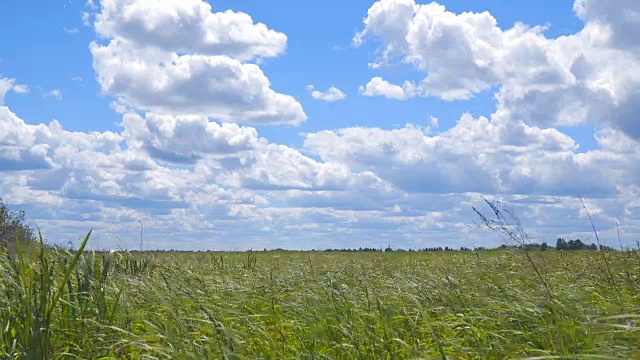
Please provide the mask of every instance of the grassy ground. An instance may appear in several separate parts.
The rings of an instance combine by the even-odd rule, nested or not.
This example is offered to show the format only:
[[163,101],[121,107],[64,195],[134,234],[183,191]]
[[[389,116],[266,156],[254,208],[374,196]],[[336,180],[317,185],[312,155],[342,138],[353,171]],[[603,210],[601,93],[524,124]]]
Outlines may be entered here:
[[640,358],[640,327],[635,327],[640,314],[640,255],[635,252],[530,252],[528,260],[523,252],[497,251],[458,253],[233,253],[80,254],[49,250],[28,250],[21,256],[2,256],[0,266],[0,358],[29,359],[79,358],[84,359],[217,359],[224,358],[316,359],[325,358],[348,359],[410,358],[415,359],[612,358]]

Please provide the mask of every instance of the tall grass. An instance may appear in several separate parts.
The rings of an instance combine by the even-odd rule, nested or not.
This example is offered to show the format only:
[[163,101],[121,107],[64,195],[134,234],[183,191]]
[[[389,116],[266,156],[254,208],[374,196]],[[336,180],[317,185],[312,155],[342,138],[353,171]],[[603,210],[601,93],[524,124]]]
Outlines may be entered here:
[[519,251],[493,251],[446,253],[306,253],[282,252],[218,253],[97,253],[82,251],[90,236],[86,237],[77,252],[40,247],[21,249],[15,256],[4,254],[0,260],[0,359],[226,359],[247,358],[280,359],[377,359],[381,358],[444,359],[569,358],[640,358],[640,329],[635,325],[640,316],[640,257],[636,251],[607,253],[608,261],[616,286],[612,286],[609,272],[600,265],[602,258],[598,251],[544,252],[530,254],[538,272]]

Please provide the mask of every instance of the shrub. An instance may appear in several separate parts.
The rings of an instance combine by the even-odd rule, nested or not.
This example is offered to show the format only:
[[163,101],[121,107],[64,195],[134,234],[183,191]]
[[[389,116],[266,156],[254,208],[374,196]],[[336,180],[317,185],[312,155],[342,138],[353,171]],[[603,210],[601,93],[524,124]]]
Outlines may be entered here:
[[14,247],[16,243],[34,243],[34,232],[25,222],[25,215],[24,211],[10,211],[0,198],[0,246]]

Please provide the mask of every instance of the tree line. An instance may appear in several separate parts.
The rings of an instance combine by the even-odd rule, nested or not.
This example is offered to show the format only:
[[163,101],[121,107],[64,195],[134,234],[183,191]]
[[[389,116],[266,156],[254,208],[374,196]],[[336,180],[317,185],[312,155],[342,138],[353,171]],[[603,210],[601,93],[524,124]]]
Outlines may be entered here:
[[[479,251],[506,249],[519,249],[539,251],[557,250],[564,251],[589,250],[614,250],[613,248],[592,243],[586,243],[579,239],[571,240],[567,240],[558,237],[555,246],[549,246],[547,242],[513,246],[503,244],[497,248],[488,248],[482,247],[472,248],[466,247],[454,248],[446,246],[444,247],[429,247],[414,249],[393,249],[390,245],[385,248],[382,247],[378,248],[368,247],[315,250],[310,251],[335,252],[451,252],[456,251],[460,252]],[[10,211],[0,199],[0,246],[10,246],[18,242],[35,242],[34,231],[25,223],[25,213],[22,211]],[[274,251],[286,251],[282,249],[275,249]],[[173,252],[176,250],[171,250],[168,252]]]
[[394,249],[389,246],[385,248],[372,248],[368,247],[352,248],[332,249],[320,250],[326,252],[454,252],[485,251],[494,250],[521,249],[535,251],[542,251],[557,250],[566,251],[589,250],[616,250],[607,246],[599,246],[593,243],[586,243],[579,239],[571,240],[566,240],[563,238],[558,238],[555,246],[549,246],[547,242],[539,243],[532,243],[524,245],[508,245],[504,244],[498,247],[494,248],[478,247],[474,248],[464,247],[457,248],[447,247],[430,247],[414,249]]

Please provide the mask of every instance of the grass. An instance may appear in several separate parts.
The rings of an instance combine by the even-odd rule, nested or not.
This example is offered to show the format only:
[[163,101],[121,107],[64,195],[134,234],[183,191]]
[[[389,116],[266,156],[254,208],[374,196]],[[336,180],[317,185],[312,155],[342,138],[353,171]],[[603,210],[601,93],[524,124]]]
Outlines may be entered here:
[[0,359],[290,359],[450,359],[585,358],[589,359],[640,358],[640,328],[635,325],[640,316],[640,256],[638,252],[554,251],[543,252],[499,251],[432,253],[338,253],[268,252],[236,253],[110,253],[73,252],[42,247],[21,249],[18,255],[2,255],[0,265]]

